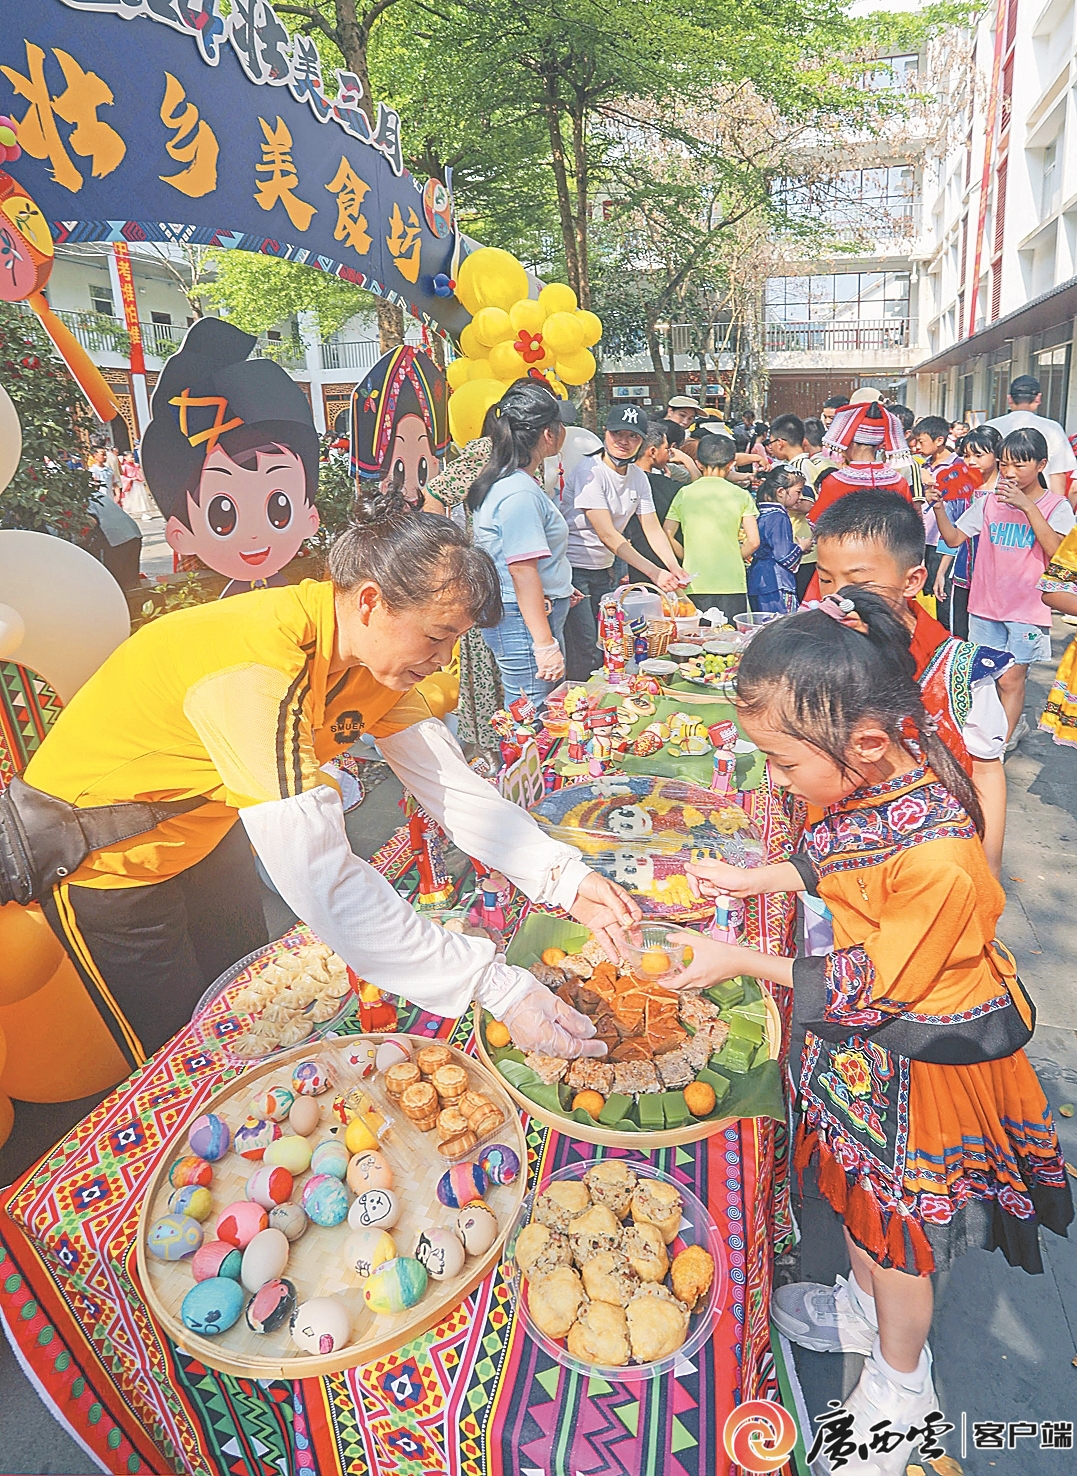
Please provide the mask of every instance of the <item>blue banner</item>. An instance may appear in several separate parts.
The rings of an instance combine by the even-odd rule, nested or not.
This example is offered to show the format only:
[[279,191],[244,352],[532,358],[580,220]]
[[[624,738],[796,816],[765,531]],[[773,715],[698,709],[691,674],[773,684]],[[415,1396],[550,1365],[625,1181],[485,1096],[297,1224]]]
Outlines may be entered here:
[[78,240],[188,242],[257,251],[306,264],[409,307],[425,320],[457,333],[469,318],[454,296],[438,296],[434,278],[451,276],[454,237],[449,194],[439,182],[417,180],[402,167],[399,117],[380,105],[369,123],[354,74],[337,71],[335,86],[326,83],[313,41],[289,35],[266,0],[234,0],[226,17],[218,0],[0,0],[0,113],[17,119],[23,156],[8,169],[38,203],[58,243]]

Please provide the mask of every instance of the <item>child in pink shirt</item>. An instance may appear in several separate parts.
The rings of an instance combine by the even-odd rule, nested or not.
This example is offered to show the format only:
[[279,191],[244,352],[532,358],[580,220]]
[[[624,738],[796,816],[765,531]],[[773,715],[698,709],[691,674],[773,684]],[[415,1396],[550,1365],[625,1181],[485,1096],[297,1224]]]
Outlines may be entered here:
[[1040,595],[1039,582],[1045,567],[1076,520],[1068,501],[1048,490],[1043,474],[1049,454],[1041,432],[1028,426],[1010,433],[1001,444],[997,488],[975,501],[953,524],[936,489],[925,488],[925,496],[934,506],[940,533],[951,549],[979,534],[978,549],[969,592],[969,639],[976,644],[1009,651],[1015,662],[998,680],[998,691],[1009,720],[1008,752],[1029,730],[1022,713],[1029,663],[1051,659],[1051,613]]

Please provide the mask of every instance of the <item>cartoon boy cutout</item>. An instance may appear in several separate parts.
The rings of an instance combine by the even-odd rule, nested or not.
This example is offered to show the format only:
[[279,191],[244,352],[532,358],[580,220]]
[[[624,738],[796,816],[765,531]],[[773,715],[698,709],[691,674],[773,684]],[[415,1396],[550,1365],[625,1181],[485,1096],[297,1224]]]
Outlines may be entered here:
[[383,487],[397,486],[411,507],[422,509],[426,486],[440,470],[440,459],[448,446],[447,389],[443,372],[424,354],[409,345],[384,354],[353,392],[351,403],[351,475],[377,478]]
[[153,393],[152,417],[142,441],[142,460],[147,482],[167,520],[166,539],[178,555],[193,555],[230,580],[221,597],[286,582],[279,573],[320,525],[314,498],[318,486],[319,446],[307,397],[281,367],[267,360],[247,359],[257,340],[220,319],[206,318],[192,325],[179,351],[166,364]]

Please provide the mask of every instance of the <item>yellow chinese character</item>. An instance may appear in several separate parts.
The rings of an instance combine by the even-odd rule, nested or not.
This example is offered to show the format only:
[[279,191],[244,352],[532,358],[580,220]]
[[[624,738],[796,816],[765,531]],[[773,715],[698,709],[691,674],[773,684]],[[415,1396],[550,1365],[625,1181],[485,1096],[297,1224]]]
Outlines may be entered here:
[[165,72],[166,88],[160,111],[160,117],[165,126],[176,130],[175,137],[164,145],[171,158],[189,166],[171,176],[158,176],[162,180],[193,199],[212,192],[217,188],[218,141],[213,131],[204,120],[200,121],[197,106],[188,102],[182,113],[178,110],[187,98],[183,86],[172,74]]
[[294,162],[291,157],[292,137],[284,121],[278,115],[275,130],[264,119],[258,118],[265,138],[262,147],[263,162],[256,167],[256,172],[267,173],[269,178],[257,183],[254,198],[263,209],[269,211],[278,201],[282,203],[294,227],[302,232],[307,229],[313,216],[317,211],[315,207],[297,197],[293,192],[299,181]]
[[66,142],[76,154],[91,159],[93,177],[101,178],[114,171],[123,159],[127,148],[121,136],[109,125],[96,117],[98,107],[114,104],[113,92],[96,73],[86,71],[65,51],[53,48],[53,53],[59,63],[67,85],[62,95],[51,99],[44,75],[44,51],[26,40],[27,77],[5,66],[0,68],[18,95],[27,99],[30,105],[20,122],[19,142],[31,157],[50,160],[55,181],[74,193],[80,189],[84,178],[71,159],[57,128],[56,117],[75,125]]
[[386,238],[386,243],[402,276],[413,285],[417,280],[420,271],[421,227],[414,208],[408,207],[408,223],[405,227],[399,204],[395,202],[390,218],[390,234]]
[[342,155],[339,168],[334,178],[325,188],[337,197],[338,220],[333,238],[345,242],[361,255],[368,253],[372,243],[367,221],[360,208],[371,187],[360,178],[346,157]]

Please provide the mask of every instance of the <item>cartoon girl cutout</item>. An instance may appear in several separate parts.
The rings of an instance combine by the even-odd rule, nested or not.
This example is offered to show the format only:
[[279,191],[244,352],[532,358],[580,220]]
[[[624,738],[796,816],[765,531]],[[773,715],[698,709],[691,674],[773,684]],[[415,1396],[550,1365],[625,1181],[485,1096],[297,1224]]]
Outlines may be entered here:
[[376,477],[384,488],[397,486],[410,506],[422,509],[427,485],[440,470],[440,459],[448,446],[447,392],[444,374],[427,356],[409,345],[383,356],[353,391],[351,403],[351,474],[356,477]]

